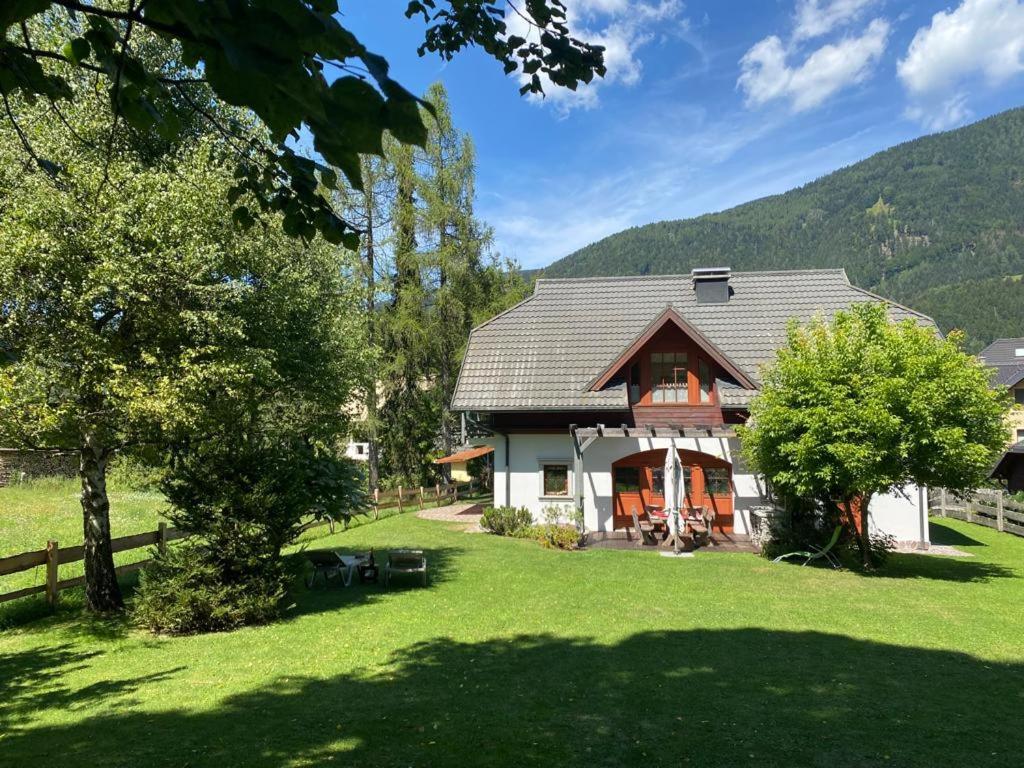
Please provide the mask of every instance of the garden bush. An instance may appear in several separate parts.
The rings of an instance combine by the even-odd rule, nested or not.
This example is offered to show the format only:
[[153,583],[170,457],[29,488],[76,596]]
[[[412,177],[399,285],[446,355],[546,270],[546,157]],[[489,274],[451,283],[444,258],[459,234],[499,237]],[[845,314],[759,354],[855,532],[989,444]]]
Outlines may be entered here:
[[537,541],[546,548],[566,550],[574,550],[579,547],[581,539],[580,531],[576,527],[555,523],[547,523],[531,526],[525,531],[525,537],[533,539]]
[[141,572],[139,587],[132,605],[132,615],[138,624],[155,632],[181,634],[231,630],[246,625],[264,623],[277,617],[281,598],[285,592],[286,572],[280,561],[267,562],[247,573],[236,574],[234,579],[226,580],[221,556],[208,542],[187,540],[173,546],[155,557],[153,562]]
[[533,520],[531,514],[527,508],[499,507],[488,507],[483,510],[480,526],[494,534],[504,536],[517,536],[532,525]]

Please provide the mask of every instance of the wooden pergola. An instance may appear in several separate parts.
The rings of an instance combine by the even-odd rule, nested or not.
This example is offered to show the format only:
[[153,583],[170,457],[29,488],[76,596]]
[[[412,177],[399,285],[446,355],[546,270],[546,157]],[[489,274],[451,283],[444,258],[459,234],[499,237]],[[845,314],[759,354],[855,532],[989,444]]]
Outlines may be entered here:
[[606,438],[714,438],[726,439],[738,437],[735,429],[729,426],[701,425],[686,426],[672,425],[665,427],[646,426],[632,427],[622,424],[617,427],[608,427],[602,424],[592,427],[581,428],[574,424],[570,424],[569,429],[573,444],[574,501],[577,509],[583,510],[583,454],[597,439]]

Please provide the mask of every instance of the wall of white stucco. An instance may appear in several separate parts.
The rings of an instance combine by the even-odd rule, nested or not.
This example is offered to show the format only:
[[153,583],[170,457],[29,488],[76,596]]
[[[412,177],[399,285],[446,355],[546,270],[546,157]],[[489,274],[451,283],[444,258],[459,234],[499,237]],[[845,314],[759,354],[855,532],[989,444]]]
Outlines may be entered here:
[[[610,531],[612,527],[612,481],[611,466],[614,461],[640,451],[667,448],[674,444],[678,448],[698,451],[730,461],[733,465],[734,505],[734,532],[742,534],[750,531],[750,508],[765,504],[762,482],[744,466],[737,439],[703,438],[598,438],[584,452],[584,522],[590,531]],[[494,447],[494,504],[499,506],[527,507],[538,521],[542,519],[544,507],[553,504],[571,504],[574,497],[572,465],[573,451],[569,434],[512,434],[508,437],[510,449],[509,473],[506,479],[505,437],[495,437],[486,442]],[[923,494],[914,486],[902,493],[878,497],[871,502],[870,515],[872,530],[888,533],[900,541],[928,541],[926,506]],[[553,460],[566,462],[570,468],[570,497],[545,498],[542,493],[540,467],[543,462]]]

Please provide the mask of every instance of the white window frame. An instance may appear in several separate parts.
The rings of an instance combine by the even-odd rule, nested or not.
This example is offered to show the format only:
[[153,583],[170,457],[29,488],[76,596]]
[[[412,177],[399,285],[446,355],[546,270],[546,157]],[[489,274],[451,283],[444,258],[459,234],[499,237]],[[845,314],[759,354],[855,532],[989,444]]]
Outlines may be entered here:
[[[562,457],[549,457],[547,458],[538,458],[537,476],[538,488],[538,499],[542,500],[571,501],[574,497],[574,479],[573,460]],[[565,465],[567,472],[567,493],[563,495],[546,495],[544,491],[544,466],[553,464]]]

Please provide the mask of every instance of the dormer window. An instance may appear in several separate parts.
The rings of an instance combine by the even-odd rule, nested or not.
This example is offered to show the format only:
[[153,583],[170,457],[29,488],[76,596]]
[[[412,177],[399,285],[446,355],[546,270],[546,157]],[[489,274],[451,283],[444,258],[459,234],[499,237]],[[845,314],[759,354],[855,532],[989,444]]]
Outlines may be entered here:
[[714,379],[710,365],[705,359],[699,359],[698,364],[700,395],[700,403],[712,403]]
[[684,352],[653,352],[650,358],[651,384],[651,399],[653,403],[680,403],[685,404],[689,402],[689,375],[688,354]]

